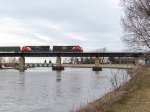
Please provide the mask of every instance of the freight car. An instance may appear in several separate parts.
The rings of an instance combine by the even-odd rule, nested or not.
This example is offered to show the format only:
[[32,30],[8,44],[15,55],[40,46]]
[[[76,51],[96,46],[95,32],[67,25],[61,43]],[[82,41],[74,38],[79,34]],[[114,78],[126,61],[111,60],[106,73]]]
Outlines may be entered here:
[[82,47],[78,46],[53,46],[53,50],[51,51],[56,52],[83,52],[83,51]]
[[22,48],[21,46],[21,51],[28,52],[26,51],[31,52],[50,52],[50,46],[23,46]]
[[20,46],[12,46],[14,47],[10,46],[1,46],[0,48],[0,52],[20,52]]

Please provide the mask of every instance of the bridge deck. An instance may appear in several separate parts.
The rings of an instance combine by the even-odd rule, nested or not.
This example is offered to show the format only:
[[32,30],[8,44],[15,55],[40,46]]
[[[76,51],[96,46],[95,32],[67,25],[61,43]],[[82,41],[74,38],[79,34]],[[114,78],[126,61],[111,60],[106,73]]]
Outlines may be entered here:
[[38,52],[34,53],[36,52],[28,53],[22,53],[6,52],[0,52],[0,57],[59,57],[57,56],[64,57],[139,57],[145,55],[143,54],[147,54],[148,53],[138,52],[103,52],[99,53],[95,52],[85,52],[81,53],[67,52],[62,52],[58,53],[50,52],[49,53],[45,52],[40,52],[36,53]]

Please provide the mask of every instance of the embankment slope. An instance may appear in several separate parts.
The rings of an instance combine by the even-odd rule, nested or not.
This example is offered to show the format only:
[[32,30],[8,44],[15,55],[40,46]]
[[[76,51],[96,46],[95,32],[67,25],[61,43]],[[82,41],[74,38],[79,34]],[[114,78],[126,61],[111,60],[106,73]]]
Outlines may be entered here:
[[81,108],[76,110],[76,112],[150,112],[150,67],[146,66],[144,66],[139,68],[131,70],[130,73],[132,76],[132,78],[124,85],[118,89],[114,91],[109,93],[103,97],[89,104],[85,107],[81,107]]

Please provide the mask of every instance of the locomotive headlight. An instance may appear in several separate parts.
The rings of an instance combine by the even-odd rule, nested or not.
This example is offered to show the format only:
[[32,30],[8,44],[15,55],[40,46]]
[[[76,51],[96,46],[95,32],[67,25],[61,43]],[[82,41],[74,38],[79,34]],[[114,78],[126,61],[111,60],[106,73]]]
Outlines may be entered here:
[[29,47],[26,48],[31,51],[31,48]]

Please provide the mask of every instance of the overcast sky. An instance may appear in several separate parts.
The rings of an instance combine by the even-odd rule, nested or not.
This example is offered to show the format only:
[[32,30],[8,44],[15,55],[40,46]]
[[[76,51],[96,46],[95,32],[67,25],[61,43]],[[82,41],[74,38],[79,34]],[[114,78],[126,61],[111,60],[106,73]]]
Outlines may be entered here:
[[120,18],[122,13],[120,8],[118,4],[119,4],[118,0],[0,0],[0,46],[9,46],[40,45],[51,45],[49,46],[58,45],[79,45],[83,47],[84,51],[87,51],[105,47],[110,51],[120,51],[123,49],[123,45],[120,39],[122,32],[122,28],[120,24]]

